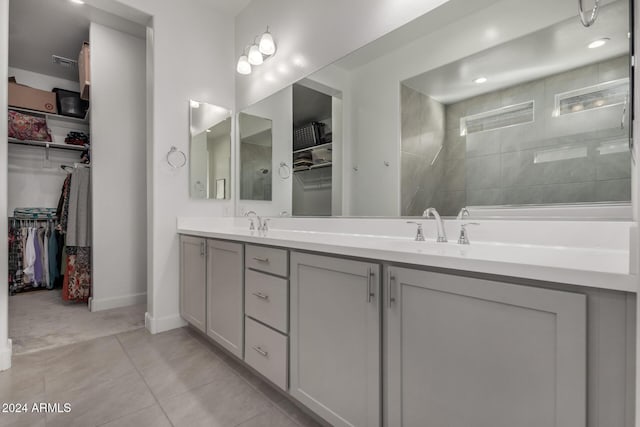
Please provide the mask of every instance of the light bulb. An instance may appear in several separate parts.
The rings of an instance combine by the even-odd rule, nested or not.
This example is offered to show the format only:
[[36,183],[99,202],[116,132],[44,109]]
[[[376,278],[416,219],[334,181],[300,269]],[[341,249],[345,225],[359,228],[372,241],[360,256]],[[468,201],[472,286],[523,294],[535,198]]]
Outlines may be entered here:
[[477,84],[481,84],[486,83],[488,79],[485,77],[481,76],[473,80],[473,82]]
[[237,71],[239,74],[246,75],[251,74],[252,70],[251,64],[249,62],[247,55],[243,54],[239,59],[237,65]]
[[263,54],[269,56],[273,55],[275,53],[276,49],[275,43],[271,34],[267,30],[261,37],[259,44],[259,51]]
[[86,3],[82,0],[70,0],[71,2],[72,3],[82,5]]
[[589,49],[593,49],[598,48],[605,45],[610,39],[608,38],[601,38],[590,43],[588,46]]
[[257,45],[256,46],[255,44],[250,47],[248,55],[248,62],[252,65],[261,65],[263,62],[263,57]]

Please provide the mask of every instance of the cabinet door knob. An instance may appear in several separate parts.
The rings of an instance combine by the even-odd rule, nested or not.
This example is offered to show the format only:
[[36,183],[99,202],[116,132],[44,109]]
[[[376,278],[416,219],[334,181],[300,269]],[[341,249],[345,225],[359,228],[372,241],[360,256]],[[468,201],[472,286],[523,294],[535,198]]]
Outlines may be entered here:
[[269,296],[260,292],[256,292],[251,294],[257,297],[263,300],[269,300]]
[[269,353],[261,348],[260,346],[253,346],[252,349],[264,357],[268,357]]

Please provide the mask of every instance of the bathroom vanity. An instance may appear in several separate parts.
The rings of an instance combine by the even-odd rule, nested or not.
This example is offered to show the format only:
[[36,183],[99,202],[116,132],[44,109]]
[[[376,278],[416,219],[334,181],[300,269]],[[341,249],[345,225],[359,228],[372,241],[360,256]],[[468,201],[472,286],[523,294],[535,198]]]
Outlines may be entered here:
[[[635,292],[629,270],[629,252],[588,242],[596,250],[556,245],[524,245],[514,242],[498,243],[482,240],[483,232],[472,233],[470,246],[435,242],[433,221],[426,225],[427,242],[413,241],[413,227],[400,220],[350,219],[312,220],[284,218],[272,220],[269,232],[249,231],[247,218],[179,219],[181,255],[181,312],[186,321],[320,417],[335,426],[412,426],[431,425],[540,426],[633,425],[635,348]],[[452,237],[460,221],[444,221]],[[582,284],[577,263],[586,262]],[[491,221],[484,221],[478,229],[491,230]],[[358,228],[376,230],[376,234],[362,234]],[[501,261],[491,260],[491,250],[495,250]],[[629,222],[613,225],[629,230]]]

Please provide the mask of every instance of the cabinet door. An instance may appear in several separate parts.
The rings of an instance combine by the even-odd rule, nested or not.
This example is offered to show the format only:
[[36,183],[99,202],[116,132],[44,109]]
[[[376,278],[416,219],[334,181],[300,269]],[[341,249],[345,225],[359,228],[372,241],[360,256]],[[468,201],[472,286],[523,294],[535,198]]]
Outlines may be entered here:
[[206,261],[205,257],[206,247],[206,243],[205,239],[187,236],[180,236],[180,311],[183,318],[195,327],[205,332],[206,328]]
[[380,401],[380,282],[380,265],[299,253],[291,253],[290,317],[290,394],[335,426],[379,426],[381,414]]
[[207,335],[213,339],[237,357],[243,358],[243,245],[239,244],[214,240],[207,241]]
[[579,294],[392,267],[388,272],[386,292],[386,426],[393,427],[456,426],[491,427],[586,427],[586,297]]

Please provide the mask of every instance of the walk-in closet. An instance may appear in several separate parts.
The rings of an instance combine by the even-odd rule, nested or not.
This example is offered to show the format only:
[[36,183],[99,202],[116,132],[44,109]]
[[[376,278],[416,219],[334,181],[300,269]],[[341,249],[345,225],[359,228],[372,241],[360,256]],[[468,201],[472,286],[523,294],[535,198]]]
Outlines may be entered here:
[[[133,250],[145,257],[145,130],[145,28],[87,5],[67,0],[12,0],[10,4],[8,108],[8,164],[9,330],[15,354],[25,353],[143,327],[146,306],[144,266],[132,271],[124,262],[121,271],[115,270],[112,263]],[[123,115],[137,119],[132,123],[122,120]],[[132,238],[136,241],[132,248],[125,247]],[[125,99],[126,94],[137,98],[132,100]]]

